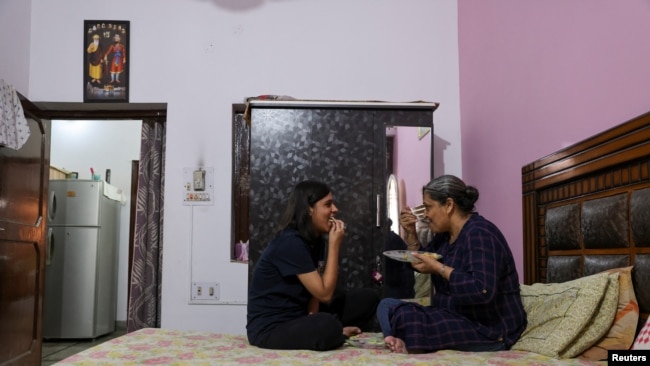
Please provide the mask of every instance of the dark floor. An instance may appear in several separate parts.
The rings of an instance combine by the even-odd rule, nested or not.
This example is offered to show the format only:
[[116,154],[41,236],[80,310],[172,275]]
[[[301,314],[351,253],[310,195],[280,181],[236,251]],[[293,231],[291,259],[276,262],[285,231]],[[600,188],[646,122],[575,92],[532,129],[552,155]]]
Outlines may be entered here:
[[93,340],[43,340],[42,347],[42,353],[41,366],[46,366],[53,365],[62,360],[68,357],[104,342],[122,335],[126,333],[126,330],[118,326],[115,332],[99,337]]

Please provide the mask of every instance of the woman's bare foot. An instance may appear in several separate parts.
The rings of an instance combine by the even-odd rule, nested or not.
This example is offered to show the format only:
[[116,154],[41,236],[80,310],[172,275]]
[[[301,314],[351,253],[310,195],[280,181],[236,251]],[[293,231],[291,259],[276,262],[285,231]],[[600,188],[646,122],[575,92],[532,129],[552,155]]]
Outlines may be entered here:
[[349,326],[351,327],[344,327],[343,330],[343,334],[349,338],[350,337],[357,335],[361,333],[361,329],[357,327]]
[[395,353],[400,353],[407,354],[408,352],[405,345],[404,341],[396,337],[390,336],[388,336],[384,339],[386,344],[391,351]]

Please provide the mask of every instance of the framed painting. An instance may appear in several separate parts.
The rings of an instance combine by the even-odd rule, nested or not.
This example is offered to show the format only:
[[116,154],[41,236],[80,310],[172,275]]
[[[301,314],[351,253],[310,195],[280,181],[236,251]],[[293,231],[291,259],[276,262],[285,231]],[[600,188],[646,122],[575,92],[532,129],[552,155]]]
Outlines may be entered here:
[[84,64],[83,68],[84,102],[120,102],[129,103],[129,59],[130,53],[129,49],[130,21],[102,20],[84,20]]

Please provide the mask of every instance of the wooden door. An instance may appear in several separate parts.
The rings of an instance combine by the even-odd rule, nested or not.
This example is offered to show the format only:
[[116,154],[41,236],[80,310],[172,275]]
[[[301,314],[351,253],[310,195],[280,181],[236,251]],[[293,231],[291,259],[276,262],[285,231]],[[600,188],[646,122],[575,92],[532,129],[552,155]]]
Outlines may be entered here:
[[44,275],[46,256],[45,248],[46,236],[46,210],[49,170],[50,136],[50,121],[38,118],[30,113],[25,113],[32,116],[28,118],[31,134],[27,142],[20,149],[0,148],[0,365],[40,365]]

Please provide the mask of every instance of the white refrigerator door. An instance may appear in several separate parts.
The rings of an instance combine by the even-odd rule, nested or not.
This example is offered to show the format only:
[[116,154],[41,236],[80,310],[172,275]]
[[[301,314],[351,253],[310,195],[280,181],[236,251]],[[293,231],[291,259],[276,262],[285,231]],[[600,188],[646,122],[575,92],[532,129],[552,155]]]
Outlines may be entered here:
[[98,235],[100,229],[89,227],[50,227],[48,240],[49,252],[49,264],[46,264],[46,277],[44,301],[43,328],[43,338],[92,338],[96,336],[95,323],[97,267],[98,254]]
[[100,198],[103,194],[102,181],[82,180],[77,180],[69,179],[67,180],[56,180],[50,181],[48,213],[49,226],[59,226],[63,225],[72,226],[98,226],[100,213]]

